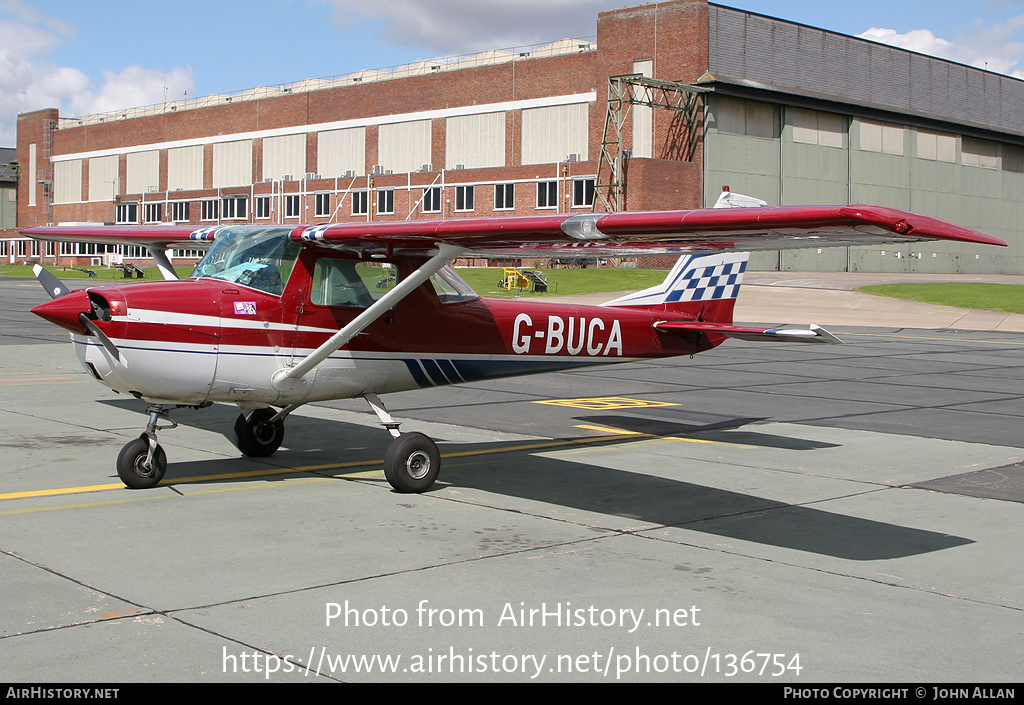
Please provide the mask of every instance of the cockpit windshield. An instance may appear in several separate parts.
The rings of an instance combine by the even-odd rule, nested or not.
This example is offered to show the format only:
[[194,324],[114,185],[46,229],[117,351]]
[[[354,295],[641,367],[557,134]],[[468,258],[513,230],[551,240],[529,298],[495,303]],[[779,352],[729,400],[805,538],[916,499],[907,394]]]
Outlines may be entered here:
[[291,228],[283,227],[263,228],[225,228],[218,232],[217,236],[206,255],[197,265],[192,276],[216,279],[251,287],[271,294],[280,295],[302,247],[290,239]]

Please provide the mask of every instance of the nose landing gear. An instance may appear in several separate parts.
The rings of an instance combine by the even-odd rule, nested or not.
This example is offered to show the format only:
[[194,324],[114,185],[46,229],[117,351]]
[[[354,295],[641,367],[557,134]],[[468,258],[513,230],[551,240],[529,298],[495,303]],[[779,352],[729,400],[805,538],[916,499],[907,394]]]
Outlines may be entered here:
[[[143,434],[126,444],[119,453],[116,465],[119,477],[126,486],[132,489],[146,489],[156,486],[162,479],[168,466],[165,452],[157,442],[156,431],[176,428],[178,424],[169,418],[169,412],[179,406],[151,404],[147,409],[149,421]],[[158,426],[159,419],[167,420],[170,425]]]

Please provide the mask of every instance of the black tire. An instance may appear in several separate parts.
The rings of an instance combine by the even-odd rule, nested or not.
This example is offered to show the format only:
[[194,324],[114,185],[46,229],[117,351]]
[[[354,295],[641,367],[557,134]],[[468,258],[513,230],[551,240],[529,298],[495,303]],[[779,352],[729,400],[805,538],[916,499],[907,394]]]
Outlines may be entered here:
[[385,456],[385,475],[388,481],[395,490],[402,493],[421,493],[430,489],[438,477],[440,466],[440,453],[432,440],[421,433],[406,433],[393,440],[387,449]]
[[234,426],[235,444],[244,455],[251,457],[267,457],[276,452],[282,444],[284,436],[284,422],[267,423],[277,412],[269,408],[254,410],[247,420],[244,414],[240,414]]
[[119,477],[128,488],[135,489],[146,489],[156,486],[163,479],[167,466],[167,457],[161,446],[157,445],[154,453],[152,465],[148,469],[145,465],[149,451],[149,442],[144,436],[133,440],[123,447],[117,459],[117,469]]

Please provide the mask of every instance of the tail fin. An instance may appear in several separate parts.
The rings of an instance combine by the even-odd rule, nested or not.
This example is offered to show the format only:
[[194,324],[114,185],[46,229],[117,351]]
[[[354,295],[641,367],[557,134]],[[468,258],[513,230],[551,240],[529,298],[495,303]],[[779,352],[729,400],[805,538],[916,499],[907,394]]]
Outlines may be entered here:
[[680,257],[663,282],[657,286],[607,302],[602,306],[617,307],[634,307],[669,311],[692,315],[696,320],[731,324],[735,302],[750,254],[745,252],[727,252],[711,254],[684,255]]

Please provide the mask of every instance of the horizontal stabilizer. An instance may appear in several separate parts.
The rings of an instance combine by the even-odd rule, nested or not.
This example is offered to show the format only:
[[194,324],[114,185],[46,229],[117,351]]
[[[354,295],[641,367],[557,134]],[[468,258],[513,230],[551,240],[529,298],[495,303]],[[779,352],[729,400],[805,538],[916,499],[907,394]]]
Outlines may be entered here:
[[841,340],[824,329],[816,325],[812,325],[807,328],[787,328],[767,329],[720,324],[696,321],[659,321],[653,325],[657,331],[668,333],[672,332],[681,333],[691,332],[706,333],[715,333],[738,339],[753,341],[800,342],[842,344]]

